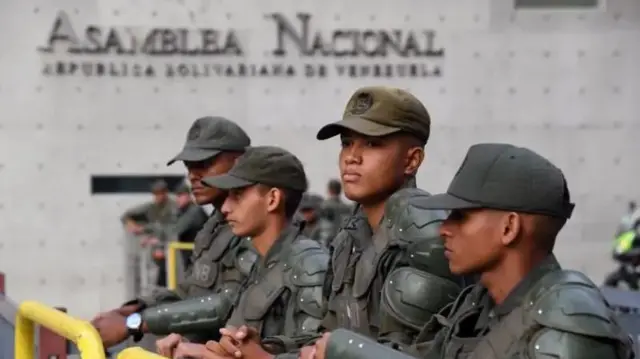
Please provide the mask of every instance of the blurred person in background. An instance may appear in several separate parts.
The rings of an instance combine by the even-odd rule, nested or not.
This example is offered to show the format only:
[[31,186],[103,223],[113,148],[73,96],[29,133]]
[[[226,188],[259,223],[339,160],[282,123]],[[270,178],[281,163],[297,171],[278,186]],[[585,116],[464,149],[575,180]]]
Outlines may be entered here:
[[[172,230],[175,237],[180,243],[194,243],[197,234],[204,225],[208,218],[206,212],[198,205],[194,201],[191,195],[191,191],[186,183],[182,183],[175,189],[176,201],[178,208],[178,216],[177,221]],[[185,270],[190,266],[191,251],[180,250],[183,261]]]
[[121,216],[121,220],[127,232],[134,235],[140,235],[151,232],[155,229],[154,226],[160,226],[169,225],[174,222],[177,211],[176,203],[170,198],[168,184],[163,180],[158,180],[152,184],[151,189],[153,196],[153,201],[136,206],[128,210]]
[[315,240],[323,246],[327,248],[337,231],[335,224],[322,216],[322,212],[323,198],[319,195],[307,192],[303,196],[299,208],[299,214],[305,223],[303,231],[304,235],[311,239]]
[[335,234],[345,221],[350,217],[353,212],[353,207],[343,201],[341,196],[342,192],[342,185],[339,179],[331,179],[327,185],[327,197],[322,205],[322,216],[332,222],[335,230]]

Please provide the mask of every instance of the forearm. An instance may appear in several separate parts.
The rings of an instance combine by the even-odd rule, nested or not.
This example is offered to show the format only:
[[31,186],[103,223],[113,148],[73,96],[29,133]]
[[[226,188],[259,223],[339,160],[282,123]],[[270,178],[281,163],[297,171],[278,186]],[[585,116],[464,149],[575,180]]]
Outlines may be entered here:
[[216,332],[223,327],[227,319],[232,308],[232,300],[224,295],[214,294],[210,295],[183,300],[172,303],[160,305],[145,309],[143,313],[143,319],[151,333],[162,335],[173,333],[184,334],[197,334],[205,332]]

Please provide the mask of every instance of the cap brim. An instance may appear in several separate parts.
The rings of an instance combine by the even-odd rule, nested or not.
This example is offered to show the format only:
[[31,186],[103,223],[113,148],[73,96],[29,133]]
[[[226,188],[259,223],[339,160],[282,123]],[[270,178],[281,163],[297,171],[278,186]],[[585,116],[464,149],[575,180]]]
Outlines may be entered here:
[[392,134],[401,131],[399,128],[382,125],[372,121],[359,117],[353,116],[355,117],[347,117],[340,121],[329,124],[322,127],[317,134],[316,138],[319,140],[325,140],[337,136],[346,130],[350,130],[363,135],[369,136],[380,137]]
[[447,193],[443,193],[430,196],[426,198],[420,203],[420,207],[425,209],[444,210],[471,209],[482,208],[482,205],[468,201]]
[[166,164],[169,166],[178,161],[190,161],[194,162],[201,161],[208,159],[217,155],[222,151],[218,150],[212,149],[190,148],[183,148],[183,150]]
[[219,176],[209,177],[202,179],[202,183],[207,186],[225,190],[227,190],[247,187],[254,184],[253,182],[240,178],[234,176],[229,174],[225,174]]

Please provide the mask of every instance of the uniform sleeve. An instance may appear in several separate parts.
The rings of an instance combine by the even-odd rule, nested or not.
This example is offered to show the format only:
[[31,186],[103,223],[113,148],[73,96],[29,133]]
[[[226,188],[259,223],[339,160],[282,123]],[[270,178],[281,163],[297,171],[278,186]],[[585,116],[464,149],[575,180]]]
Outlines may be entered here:
[[121,217],[121,221],[124,222],[127,220],[132,220],[144,222],[148,222],[148,215],[151,205],[150,203],[145,203],[140,205],[133,207],[124,212]]
[[550,328],[542,328],[533,334],[530,341],[521,350],[517,359],[545,359],[549,358],[560,359],[602,359],[606,358],[617,359],[631,359],[633,355],[630,349],[625,345],[614,340],[590,336],[582,335]]
[[[380,331],[378,340],[397,349],[402,350],[413,343],[418,334],[424,337],[433,337],[434,333],[424,333],[425,325],[434,319],[434,315],[441,312],[448,305],[453,302],[460,293],[462,287],[460,282],[455,280],[450,274],[446,262],[437,265],[436,253],[431,252],[426,258],[418,258],[428,252],[418,250],[420,246],[410,248],[404,253],[399,254],[394,266],[389,270],[382,288],[381,298]],[[426,266],[415,263],[415,259],[422,263],[430,262],[432,266]]]

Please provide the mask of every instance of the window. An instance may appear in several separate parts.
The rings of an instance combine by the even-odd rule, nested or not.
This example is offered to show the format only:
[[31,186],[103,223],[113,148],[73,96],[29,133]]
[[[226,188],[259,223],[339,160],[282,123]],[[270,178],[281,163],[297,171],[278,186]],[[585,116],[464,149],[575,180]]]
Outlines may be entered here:
[[594,8],[599,6],[600,0],[515,0],[515,9],[535,9],[558,8]]
[[169,186],[170,191],[174,189],[185,180],[183,176],[167,175],[127,175],[123,176],[107,175],[93,175],[91,178],[91,194],[127,194],[150,193],[152,184],[158,180],[164,180]]

